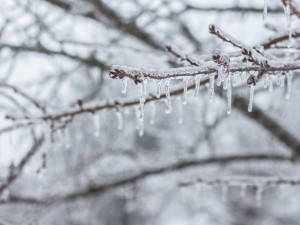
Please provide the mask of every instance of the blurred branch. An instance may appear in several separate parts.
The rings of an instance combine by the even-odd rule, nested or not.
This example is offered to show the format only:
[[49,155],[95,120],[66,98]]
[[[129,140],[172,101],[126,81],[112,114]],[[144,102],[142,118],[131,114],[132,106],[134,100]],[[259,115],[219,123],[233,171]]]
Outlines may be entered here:
[[237,162],[248,162],[255,161],[255,162],[268,160],[282,162],[290,162],[291,158],[278,155],[259,154],[257,155],[243,155],[229,156],[219,157],[204,159],[192,159],[174,163],[172,164],[154,168],[146,169],[136,174],[130,176],[124,177],[112,182],[88,188],[87,190],[77,192],[64,196],[58,197],[54,197],[50,199],[43,200],[31,198],[25,198],[17,196],[12,195],[7,202],[10,203],[16,203],[39,204],[43,204],[47,205],[55,203],[71,201],[81,198],[89,197],[102,194],[110,190],[123,186],[127,184],[133,183],[151,176],[165,174],[163,173],[175,172],[194,167],[199,166],[204,166],[212,164],[224,165],[225,164]]
[[27,100],[33,104],[39,109],[43,112],[42,113],[46,114],[47,112],[46,108],[37,100],[25,93],[25,92],[14,86],[6,83],[0,82],[0,87],[2,87],[7,88],[12,90],[16,93],[20,95]]
[[204,184],[212,186],[219,185],[238,185],[242,186],[243,185],[255,187],[268,188],[266,187],[272,186],[287,185],[296,186],[300,185],[300,179],[288,178],[271,177],[251,176],[230,176],[232,177],[213,178],[215,179],[203,178],[199,178],[194,181],[190,181],[180,182],[179,185],[181,187],[185,187],[197,184]]
[[0,48],[8,48],[14,51],[33,52],[48,55],[54,55],[66,57],[72,59],[89,66],[92,66],[100,68],[104,70],[108,68],[108,67],[105,62],[100,61],[97,59],[92,55],[88,58],[82,58],[82,57],[70,54],[64,51],[54,51],[47,48],[43,46],[39,43],[38,45],[34,46],[30,46],[22,45],[18,46],[5,43],[0,43]]
[[44,141],[44,136],[43,136],[35,140],[33,145],[29,151],[27,153],[22,159],[17,166],[14,166],[13,163],[10,167],[10,170],[5,182],[0,185],[0,194],[14,182],[21,174],[25,166],[29,161],[32,157],[38,150]]
[[[163,48],[151,35],[145,32],[140,28],[136,25],[135,21],[128,21],[121,17],[113,10],[100,0],[88,0],[85,4],[91,3],[94,7],[94,11],[90,11],[86,13],[79,14],[78,16],[81,16],[92,19],[96,21],[104,24],[109,27],[113,27],[120,31],[136,38],[155,49],[159,49],[162,50]],[[43,0],[66,11],[72,14],[72,4],[61,0]]]

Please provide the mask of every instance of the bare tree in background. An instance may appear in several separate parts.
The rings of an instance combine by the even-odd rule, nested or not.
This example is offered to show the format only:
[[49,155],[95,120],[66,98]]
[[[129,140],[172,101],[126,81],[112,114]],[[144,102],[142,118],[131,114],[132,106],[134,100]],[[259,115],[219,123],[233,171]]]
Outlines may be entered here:
[[300,60],[300,2],[296,0],[272,0],[241,2],[232,1],[210,2],[146,0],[111,1],[93,0],[26,0],[14,1],[4,0],[0,7],[0,95],[1,99],[0,152],[0,224],[235,224],[299,224],[300,196],[299,156],[300,152],[299,82]]

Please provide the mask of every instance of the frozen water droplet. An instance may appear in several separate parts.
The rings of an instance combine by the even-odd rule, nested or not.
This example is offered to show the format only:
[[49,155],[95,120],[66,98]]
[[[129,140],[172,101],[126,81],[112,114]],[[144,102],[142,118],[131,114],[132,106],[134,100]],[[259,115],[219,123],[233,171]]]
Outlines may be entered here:
[[166,80],[165,83],[166,100],[166,106],[165,113],[168,114],[172,112],[171,100],[170,91],[170,80]]
[[94,135],[95,137],[99,137],[100,133],[100,118],[98,114],[94,114],[93,116],[94,128]]
[[118,130],[122,130],[123,128],[123,116],[121,112],[120,111],[116,111],[116,114],[118,123],[117,128]]
[[155,122],[155,102],[153,101],[150,102],[151,110],[151,118],[150,123],[152,126]]
[[209,100],[213,100],[214,96],[214,82],[215,76],[212,74],[210,74],[209,77]]
[[125,94],[126,94],[127,90],[128,79],[130,79],[128,77],[124,77],[122,80],[122,93]]
[[253,103],[254,99],[254,85],[253,84],[249,86],[250,92],[249,103],[248,108],[248,112],[252,112]]
[[292,88],[292,80],[293,76],[292,72],[289,71],[286,75],[287,77],[287,88],[286,99],[289,99],[291,94]]
[[189,79],[188,78],[184,78],[183,80],[184,86],[184,91],[182,103],[183,104],[185,105],[187,102],[187,93],[188,81]]
[[227,113],[228,115],[231,114],[231,103],[232,93],[231,78],[231,73],[229,73],[227,80],[228,85],[226,86],[228,86],[227,89]]
[[161,91],[162,81],[158,81],[157,84],[157,92],[156,97],[159,98],[160,98],[161,94]]
[[195,76],[195,95],[194,93],[195,98],[199,98],[199,92],[200,88],[201,76]]

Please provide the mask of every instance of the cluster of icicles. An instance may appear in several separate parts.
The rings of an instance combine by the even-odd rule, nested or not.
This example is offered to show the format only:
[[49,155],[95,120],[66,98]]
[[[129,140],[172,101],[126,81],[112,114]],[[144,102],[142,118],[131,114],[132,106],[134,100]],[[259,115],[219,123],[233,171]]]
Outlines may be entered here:
[[[235,87],[241,84],[246,84],[248,77],[251,76],[257,77],[258,72],[254,71],[246,72],[248,71],[234,73],[228,72],[224,66],[220,65],[219,64],[217,72],[218,78],[215,80],[216,73],[192,75],[190,76],[186,76],[188,74],[193,74],[204,69],[199,67],[190,67],[162,70],[142,69],[142,71],[138,71],[138,69],[124,66],[114,66],[113,69],[122,70],[129,74],[140,74],[142,82],[137,84],[139,91],[139,107],[137,112],[137,116],[139,135],[143,137],[144,127],[143,123],[144,121],[144,105],[146,101],[147,93],[147,84],[151,79],[147,77],[146,79],[143,74],[155,75],[159,74],[164,79],[159,80],[153,79],[157,86],[156,98],[157,96],[158,100],[161,96],[161,90],[163,86],[165,90],[165,102],[166,104],[165,113],[168,114],[172,112],[172,102],[170,92],[170,83],[172,79],[182,79],[183,83],[183,94],[181,102],[183,105],[187,104],[188,94],[188,88],[189,80],[193,79],[195,83],[194,96],[197,100],[199,97],[200,84],[201,80],[208,79],[209,81],[207,85],[208,90],[209,100],[212,101],[215,94],[215,84],[220,87],[223,83],[223,90],[227,90],[227,113],[230,114],[231,112],[232,87]],[[292,86],[292,72],[289,71],[284,74],[279,71],[277,75],[271,74],[267,74],[262,77],[264,88],[268,88],[271,93],[273,90],[273,86],[277,85],[284,88],[285,82],[285,77],[287,77],[287,86],[286,99],[290,97]],[[253,85],[249,85],[250,95],[249,100],[248,111],[252,113],[252,108],[254,97],[254,90],[255,86]],[[129,78],[125,76],[122,80],[122,93],[126,93]],[[154,124],[155,108],[154,101],[151,101],[151,119],[150,123]],[[169,76],[173,74],[185,74],[185,76],[178,76],[165,78],[162,76]],[[121,112],[117,111],[118,120],[120,121],[119,124],[122,124]],[[180,103],[179,112],[180,116],[182,116],[182,106]],[[179,123],[181,123],[183,119],[179,119]],[[117,129],[121,129],[121,125]]]
[[184,194],[188,194],[190,189],[196,189],[196,192],[200,194],[203,193],[205,197],[206,195],[207,197],[208,193],[206,193],[211,191],[213,187],[221,187],[221,201],[227,201],[230,187],[240,187],[240,197],[246,197],[247,193],[247,189],[254,189],[255,191],[254,198],[256,207],[261,207],[262,205],[263,192],[269,188],[276,187],[280,188],[279,189],[279,194],[281,199],[282,198],[284,194],[286,188],[291,187],[292,187],[290,184],[286,183],[276,184],[276,179],[273,185],[271,181],[267,186],[265,183],[256,182],[258,183],[249,183],[246,181],[242,181],[234,180],[234,179],[229,182],[227,182],[223,184],[213,183],[208,180],[208,182],[204,180],[193,183],[187,184],[179,184],[180,191]]

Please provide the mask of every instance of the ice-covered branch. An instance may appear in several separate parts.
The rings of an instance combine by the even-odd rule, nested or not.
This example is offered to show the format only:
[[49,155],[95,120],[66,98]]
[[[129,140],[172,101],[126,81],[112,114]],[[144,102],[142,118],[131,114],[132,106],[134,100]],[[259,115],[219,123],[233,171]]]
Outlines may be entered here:
[[[64,196],[58,197],[54,197],[50,199],[41,200],[32,198],[24,198],[24,203],[41,204],[48,204],[60,202],[72,201],[78,199],[102,194],[108,191],[146,178],[151,176],[165,174],[163,173],[175,172],[194,167],[199,166],[204,166],[214,164],[224,165],[225,164],[237,162],[256,162],[270,160],[270,161],[285,162],[290,162],[291,158],[280,155],[264,154],[260,154],[256,155],[238,155],[218,157],[203,159],[194,159],[186,160],[158,167],[151,168],[145,169],[131,175],[132,176],[123,177],[117,180],[110,182],[91,187],[86,190],[77,192]],[[8,202],[9,203],[22,203],[22,197],[14,196],[12,195]]]
[[[116,65],[111,68],[110,74],[111,78],[116,79],[122,79],[126,77],[130,78],[137,84],[142,83],[143,79],[154,80],[158,81],[161,80],[176,79],[191,78],[200,75],[206,76],[212,74],[216,74],[218,71],[218,67],[215,63],[208,62],[200,66],[186,67],[167,69],[158,69],[138,68],[123,66]],[[300,70],[300,63],[289,63],[281,65],[265,67],[255,66],[248,66],[241,64],[232,63],[229,67],[228,72],[234,73],[247,72],[261,72],[259,71],[268,72],[293,71]]]
[[300,185],[300,179],[298,178],[292,178],[272,177],[250,176],[229,176],[231,177],[213,178],[204,178],[206,177],[198,178],[193,181],[184,181],[179,183],[180,188],[181,187],[185,187],[197,184],[205,184],[211,186],[221,185],[236,186],[240,186],[244,185],[254,187],[259,187],[266,188],[272,186],[287,185],[296,186]]
[[229,43],[235,47],[240,48],[242,54],[248,57],[248,61],[265,68],[269,67],[269,64],[267,58],[264,57],[261,52],[259,52],[255,49],[230,36],[230,35],[221,30],[220,28],[213,24],[212,23],[209,27],[209,32],[214,35],[215,35],[222,40]]

